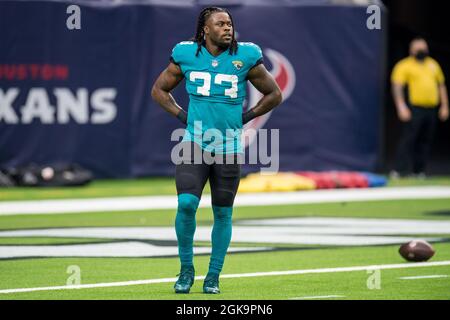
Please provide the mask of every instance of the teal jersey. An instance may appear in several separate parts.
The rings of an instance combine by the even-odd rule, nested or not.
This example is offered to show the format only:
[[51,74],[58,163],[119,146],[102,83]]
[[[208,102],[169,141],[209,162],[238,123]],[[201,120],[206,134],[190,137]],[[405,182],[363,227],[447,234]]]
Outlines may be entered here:
[[247,75],[250,69],[262,62],[262,50],[256,45],[249,42],[239,42],[237,52],[231,55],[228,50],[214,57],[203,45],[197,57],[196,53],[198,46],[196,42],[185,41],[177,44],[172,51],[171,61],[179,66],[186,80],[186,89],[189,95],[189,101],[187,126],[183,141],[193,141],[199,144],[204,150],[220,154],[227,153],[241,153],[242,149],[240,140],[242,128],[242,108],[247,92]]

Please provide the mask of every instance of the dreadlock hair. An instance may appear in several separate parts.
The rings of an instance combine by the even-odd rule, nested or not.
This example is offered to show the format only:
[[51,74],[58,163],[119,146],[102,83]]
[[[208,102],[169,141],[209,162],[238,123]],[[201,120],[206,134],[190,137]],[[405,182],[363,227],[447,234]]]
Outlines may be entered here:
[[204,29],[205,24],[208,19],[213,13],[220,12],[224,12],[228,14],[230,18],[233,28],[232,37],[232,41],[229,47],[229,54],[236,54],[238,46],[237,42],[235,38],[235,32],[233,19],[229,11],[226,9],[218,7],[205,7],[200,13],[197,20],[197,27],[196,31],[195,36],[190,39],[197,43],[198,47],[196,52],[196,56],[198,56],[202,46],[205,42],[204,37],[205,36]]

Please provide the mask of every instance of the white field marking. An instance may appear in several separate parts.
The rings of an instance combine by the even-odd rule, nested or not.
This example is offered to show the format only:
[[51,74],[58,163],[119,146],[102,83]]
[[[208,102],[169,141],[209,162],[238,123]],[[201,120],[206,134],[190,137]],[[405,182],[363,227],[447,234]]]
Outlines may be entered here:
[[327,295],[323,296],[312,296],[300,297],[288,298],[291,300],[300,300],[317,299],[322,299],[339,298],[343,298],[346,296],[340,295]]
[[[347,272],[373,270],[411,268],[422,267],[445,266],[450,265],[450,260],[445,261],[428,262],[412,263],[395,264],[379,265],[358,266],[350,267],[326,268],[316,269],[293,270],[285,271],[261,272],[254,273],[232,274],[227,274],[221,275],[221,278],[240,278],[253,277],[276,276],[308,274]],[[130,281],[103,283],[87,284],[68,286],[60,286],[42,287],[28,288],[6,289],[0,290],[0,294],[41,291],[63,290],[96,288],[107,287],[114,287],[151,284],[173,282],[177,280],[177,278],[161,278],[159,279],[153,279]],[[203,280],[206,276],[196,276],[195,280]]]
[[[52,245],[21,245],[17,246],[13,245],[0,246],[0,259],[11,258],[40,257],[150,257],[173,256],[178,256],[178,246],[160,246],[134,241],[121,242],[84,244]],[[267,247],[258,247],[232,247],[228,248],[228,252],[247,252],[268,251],[274,249]],[[193,249],[195,255],[202,254],[211,254],[211,247],[201,247],[195,246]]]
[[[411,199],[427,199],[450,198],[450,186],[424,186],[422,187],[399,187],[360,189],[343,189],[285,192],[253,193],[241,193],[237,194],[234,206],[258,206],[315,203],[359,201],[394,200]],[[144,210],[165,209],[177,209],[177,196],[151,196],[81,199],[42,200],[34,201],[0,201],[0,215],[41,214],[53,214],[95,212]],[[199,207],[210,207],[211,199],[210,195],[203,195]]]
[[397,279],[407,280],[424,279],[442,278],[445,278],[449,276],[447,275],[426,275],[422,276],[416,276],[400,277]]
[[[294,218],[287,218],[237,221],[233,227],[233,242],[256,243],[301,244],[338,245],[372,245],[405,243],[414,239],[413,234],[450,234],[450,221],[428,220],[387,219],[361,218],[319,218],[298,217]],[[51,237],[119,239],[130,240],[160,240],[177,241],[175,230],[173,227],[92,227],[70,228],[32,229],[5,231],[0,231],[0,237]],[[0,258],[4,258],[13,253],[15,257],[22,256],[35,246],[0,246]],[[210,241],[211,233],[211,226],[197,226],[195,240],[200,241]],[[51,248],[51,246],[40,246],[35,247],[41,251],[40,256],[47,256],[42,252]],[[428,237],[423,239],[432,243],[441,239]],[[74,249],[73,245],[67,245],[67,250]],[[90,248],[89,244],[84,244],[86,249]],[[65,251],[62,246],[58,246],[59,249]]]

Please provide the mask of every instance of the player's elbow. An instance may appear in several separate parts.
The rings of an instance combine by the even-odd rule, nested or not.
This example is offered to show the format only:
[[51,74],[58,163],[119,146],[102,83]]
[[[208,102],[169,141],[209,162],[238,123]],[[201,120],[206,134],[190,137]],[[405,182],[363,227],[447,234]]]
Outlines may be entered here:
[[282,93],[280,89],[277,88],[273,93],[274,99],[275,102],[277,106],[280,105],[283,99]]
[[155,83],[152,88],[151,91],[151,95],[153,100],[157,101],[159,94],[160,89],[157,87],[156,83]]

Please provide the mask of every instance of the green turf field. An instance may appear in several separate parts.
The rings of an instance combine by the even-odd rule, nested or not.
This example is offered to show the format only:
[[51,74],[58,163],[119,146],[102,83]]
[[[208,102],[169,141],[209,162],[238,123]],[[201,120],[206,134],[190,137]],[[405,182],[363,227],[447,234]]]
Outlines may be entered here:
[[[409,268],[413,263],[407,263],[398,253],[398,245],[330,245],[277,243],[268,241],[267,243],[232,243],[232,247],[270,247],[271,251],[228,253],[222,275],[235,275],[221,280],[221,294],[214,296],[201,294],[202,281],[197,279],[190,295],[174,295],[172,287],[174,282],[157,279],[174,278],[178,272],[178,258],[173,255],[158,257],[51,257],[41,256],[0,259],[0,299],[316,299],[450,299],[450,265],[431,265]],[[236,207],[233,216],[236,225],[249,219],[260,220],[270,218],[302,217],[317,218],[371,218],[386,221],[397,219],[411,219],[437,223],[450,221],[450,198],[427,200],[393,200],[313,204],[284,205],[257,207]],[[175,216],[174,209],[110,212],[75,213],[67,214],[0,215],[0,232],[11,230],[29,231],[34,229],[69,230],[63,228],[108,227],[120,228],[137,227],[172,227]],[[0,201],[18,201],[46,199],[84,198],[175,194],[174,181],[170,179],[141,179],[120,181],[97,181],[86,187],[61,189],[0,189]],[[9,248],[23,248],[32,246],[33,250],[50,246],[57,248],[87,245],[103,245],[132,241],[154,244],[161,247],[177,245],[170,241],[155,242],[130,238],[124,238],[66,235],[53,236],[47,235],[30,236],[23,234],[11,236],[0,236],[0,252]],[[434,237],[441,239],[432,243],[437,253],[429,262],[450,261],[450,232],[431,234],[424,232],[411,232],[411,238]],[[450,176],[424,180],[404,179],[392,182],[389,186],[413,186],[417,185],[450,186]],[[80,272],[80,285],[126,282],[121,286],[117,286],[71,289],[66,285],[73,275],[70,266],[75,266]],[[311,271],[303,274],[287,275],[276,274],[245,277],[250,273],[319,269],[330,268],[317,273]],[[200,208],[197,214],[198,228],[211,226],[212,216],[210,209]],[[195,257],[196,275],[203,276],[207,271],[209,254],[202,254]],[[52,289],[30,292],[5,292],[9,289],[52,287],[62,287],[58,290]],[[375,280],[377,286],[373,286],[374,275],[366,270],[373,265],[381,266]],[[155,283],[135,284],[128,281],[155,279]],[[362,267],[353,271],[338,272],[340,267]],[[201,248],[210,246],[207,241],[197,241],[196,245]],[[405,264],[392,269],[384,269],[386,265]]]

